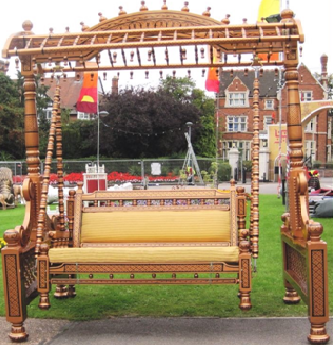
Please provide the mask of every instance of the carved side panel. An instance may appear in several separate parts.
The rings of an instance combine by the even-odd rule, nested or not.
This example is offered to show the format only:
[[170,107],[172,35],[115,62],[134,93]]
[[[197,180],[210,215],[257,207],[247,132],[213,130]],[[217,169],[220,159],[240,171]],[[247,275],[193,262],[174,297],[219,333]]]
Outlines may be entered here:
[[286,260],[287,258],[286,266],[286,270],[299,286],[304,295],[308,295],[307,278],[307,264],[306,257],[296,250],[285,243],[286,249]]
[[310,316],[315,317],[324,317],[328,314],[327,305],[327,300],[328,294],[325,280],[325,276],[327,273],[327,271],[325,275],[324,264],[324,250],[319,249],[315,250],[310,250],[310,275],[311,293],[310,299],[311,305],[309,306],[311,311]]
[[241,276],[240,287],[243,289],[251,289],[251,263],[249,259],[241,259]]
[[26,312],[23,292],[24,288],[22,285],[22,279],[20,265],[19,249],[14,248],[16,249],[2,248],[3,270],[4,294],[5,299],[6,313],[6,317],[7,321],[14,323],[19,323],[23,322],[26,316]]

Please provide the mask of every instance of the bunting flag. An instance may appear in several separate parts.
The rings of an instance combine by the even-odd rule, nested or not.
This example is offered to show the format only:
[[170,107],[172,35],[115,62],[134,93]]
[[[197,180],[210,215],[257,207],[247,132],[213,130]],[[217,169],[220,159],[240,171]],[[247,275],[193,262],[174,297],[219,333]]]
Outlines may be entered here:
[[[219,80],[218,76],[216,72],[216,68],[212,67],[208,69],[208,76],[205,82],[205,88],[207,91],[211,91],[217,93],[219,92]],[[216,58],[214,54],[213,61],[214,62],[216,62]]]
[[[261,1],[258,12],[258,16],[257,21],[260,22],[262,21],[262,18],[266,18],[272,15],[276,15],[280,13],[280,0],[261,0]],[[275,53],[270,56],[270,61],[275,61],[279,59],[279,53]],[[268,61],[268,54],[260,54],[258,55],[262,62],[263,61]]]
[[97,114],[98,110],[98,88],[97,90],[98,82],[98,72],[92,73],[88,72],[84,72],[83,82],[79,97],[76,105],[77,111],[87,113],[92,113]]

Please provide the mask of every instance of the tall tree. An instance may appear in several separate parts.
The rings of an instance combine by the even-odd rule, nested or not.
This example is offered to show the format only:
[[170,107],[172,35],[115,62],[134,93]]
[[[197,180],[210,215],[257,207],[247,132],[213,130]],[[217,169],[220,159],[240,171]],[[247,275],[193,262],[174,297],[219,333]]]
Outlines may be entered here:
[[7,159],[18,159],[23,158],[24,153],[23,144],[23,109],[20,103],[20,94],[17,89],[15,83],[7,76],[0,72],[0,149],[2,157],[7,157]]
[[194,123],[198,123],[200,119],[200,111],[189,102],[184,102],[176,98],[168,91],[160,89],[157,92],[136,90],[132,91],[127,90],[119,92],[119,95],[109,95],[105,106],[110,115],[102,120],[103,122],[100,128],[100,143],[101,153],[105,155],[121,158],[148,158],[168,156],[180,150],[186,150],[186,145],[183,132],[185,123],[189,121]]

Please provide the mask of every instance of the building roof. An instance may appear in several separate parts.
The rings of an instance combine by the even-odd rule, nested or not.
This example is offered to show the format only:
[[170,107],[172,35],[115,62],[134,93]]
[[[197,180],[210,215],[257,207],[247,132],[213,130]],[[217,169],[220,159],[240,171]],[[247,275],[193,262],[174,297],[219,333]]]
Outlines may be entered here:
[[[253,70],[249,70],[246,77],[243,70],[233,70],[233,74],[231,76],[231,70],[224,70],[220,75],[220,96],[225,97],[225,90],[227,90],[229,86],[233,81],[237,77],[245,84],[250,91],[249,96],[252,97],[253,95],[253,84],[255,75]],[[277,91],[277,77],[274,70],[264,70],[263,75],[259,79],[259,87],[260,97],[276,97]]]
[[[82,86],[82,82],[83,82],[82,78],[78,80],[74,77],[67,77],[65,82],[61,77],[60,80],[60,84],[61,88],[60,95],[61,99],[60,104],[60,108],[73,109],[76,111],[76,103],[80,93]],[[56,85],[56,81],[52,82],[49,78],[45,79],[44,84],[50,86],[50,91],[49,89],[48,94],[53,101]]]

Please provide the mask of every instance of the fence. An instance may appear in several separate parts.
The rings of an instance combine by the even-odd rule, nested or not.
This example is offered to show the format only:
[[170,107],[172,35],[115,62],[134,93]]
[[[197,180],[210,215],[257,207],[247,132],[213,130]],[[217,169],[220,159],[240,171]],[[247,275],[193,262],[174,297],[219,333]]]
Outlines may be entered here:
[[[145,177],[149,176],[150,181],[167,184],[168,183],[174,183],[179,181],[179,175],[184,163],[184,159],[139,159],[135,160],[100,160],[100,165],[104,164],[106,174],[116,173],[113,175],[122,176],[125,180],[130,176],[138,183],[143,183]],[[23,161],[4,161],[0,162],[0,167],[9,167],[13,172],[14,183],[22,183],[24,176],[28,174],[27,164]],[[71,160],[63,160],[63,168],[64,176],[74,173],[81,173],[86,171],[85,167],[87,164],[92,166],[98,163],[96,161],[80,160],[75,161]],[[197,159],[200,171],[209,171],[213,162],[217,162],[215,158],[210,159]],[[51,165],[51,173],[56,174],[57,170],[57,162],[53,161]],[[40,172],[43,173],[44,169],[44,162],[41,160],[40,167]],[[222,159],[218,159],[219,163],[225,161]],[[225,180],[229,180],[229,176],[226,176]]]

